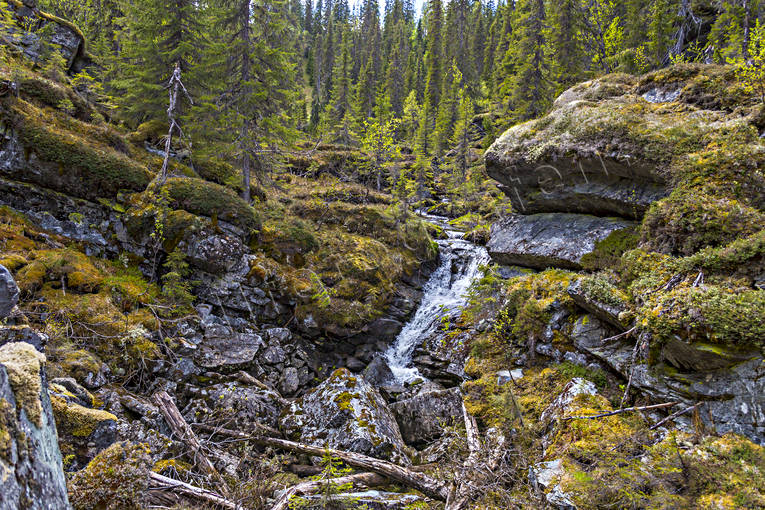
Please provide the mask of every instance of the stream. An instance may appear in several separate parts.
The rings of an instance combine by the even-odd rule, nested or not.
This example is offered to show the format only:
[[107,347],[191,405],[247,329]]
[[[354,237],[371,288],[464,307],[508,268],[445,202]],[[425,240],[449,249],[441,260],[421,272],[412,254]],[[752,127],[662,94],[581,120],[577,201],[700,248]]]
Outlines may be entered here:
[[439,266],[430,276],[423,289],[423,297],[417,310],[385,353],[386,360],[398,382],[402,383],[409,382],[422,377],[412,363],[412,357],[416,347],[424,341],[438,326],[442,317],[454,312],[466,304],[466,294],[473,281],[480,276],[480,266],[485,264],[490,260],[486,249],[462,238],[463,232],[456,229],[448,223],[449,218],[419,213],[422,218],[443,228],[448,238],[436,241],[439,247]]

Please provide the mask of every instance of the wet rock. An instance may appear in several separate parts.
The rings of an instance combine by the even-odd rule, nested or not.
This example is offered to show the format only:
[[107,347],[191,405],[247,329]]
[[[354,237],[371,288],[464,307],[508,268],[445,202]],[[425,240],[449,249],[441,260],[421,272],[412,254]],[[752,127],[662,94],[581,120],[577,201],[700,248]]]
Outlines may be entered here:
[[0,319],[7,317],[18,303],[19,294],[19,290],[13,277],[8,269],[1,265],[0,266]]
[[381,395],[368,383],[345,369],[338,369],[326,380],[317,387],[292,404],[281,421],[282,428],[291,438],[310,444],[353,451],[407,465],[410,463],[402,437],[394,417]]
[[45,357],[29,344],[17,342],[0,346],[0,510],[15,510],[22,508],[29,510],[63,510],[69,508],[66,483],[49,394],[44,367]]
[[252,333],[237,333],[223,336],[214,331],[211,336],[206,335],[194,357],[195,361],[199,366],[209,369],[218,369],[237,370],[247,366],[254,361],[258,352],[265,344],[259,335]]
[[362,375],[367,382],[376,387],[384,386],[394,382],[395,381],[395,377],[386,360],[381,354],[373,358],[363,371]]
[[494,262],[505,265],[517,265],[539,269],[550,267],[558,267],[570,269],[580,269],[582,257],[593,252],[596,243],[616,231],[635,227],[635,222],[614,218],[603,218],[579,214],[555,213],[545,213],[526,216],[518,215],[510,215],[494,224],[491,230],[491,238],[487,246],[488,252]]
[[459,388],[455,387],[450,389],[420,392],[413,397],[393,403],[390,407],[397,420],[403,438],[406,443],[412,445],[421,445],[436,439],[442,435],[445,427],[462,419],[462,396]]

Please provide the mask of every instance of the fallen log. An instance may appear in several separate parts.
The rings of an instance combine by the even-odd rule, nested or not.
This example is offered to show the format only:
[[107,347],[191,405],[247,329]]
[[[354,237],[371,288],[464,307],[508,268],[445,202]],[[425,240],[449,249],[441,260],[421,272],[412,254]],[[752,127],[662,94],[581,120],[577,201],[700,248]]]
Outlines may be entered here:
[[312,494],[318,492],[329,483],[335,486],[343,486],[349,484],[354,488],[365,488],[384,485],[389,482],[386,478],[375,473],[360,473],[331,479],[305,481],[291,487],[271,506],[270,510],[288,510],[290,502],[292,497]]
[[209,503],[228,510],[244,510],[243,507],[212,491],[170,478],[154,472],[150,472],[150,482],[149,493],[151,497],[160,499],[164,501],[170,500],[176,504],[183,498]]
[[224,429],[215,429],[217,433],[244,441],[251,441],[256,444],[303,454],[320,457],[327,455],[337,458],[351,466],[378,474],[412,488],[431,498],[442,501],[446,501],[449,494],[449,488],[444,483],[426,475],[390,462],[357,453],[320,447],[267,436],[249,435],[236,431]]
[[611,416],[626,412],[650,410],[670,407],[678,404],[680,402],[668,402],[666,403],[645,406],[624,408],[609,412],[593,415],[577,415],[565,417],[564,416],[563,421],[579,419],[593,419]]
[[226,487],[225,481],[204,452],[202,446],[193,430],[183,418],[173,400],[166,391],[161,391],[153,394],[153,399],[166,421],[168,425],[175,434],[191,448],[194,460],[202,469],[205,473],[210,476],[224,488]]

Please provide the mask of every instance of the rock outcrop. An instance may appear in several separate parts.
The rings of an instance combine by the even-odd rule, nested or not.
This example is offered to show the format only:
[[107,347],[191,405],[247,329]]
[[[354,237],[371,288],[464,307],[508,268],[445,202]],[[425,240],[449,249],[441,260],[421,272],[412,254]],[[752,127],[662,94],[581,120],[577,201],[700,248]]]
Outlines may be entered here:
[[45,356],[28,343],[14,342],[0,346],[0,496],[0,510],[63,510],[69,508],[66,484],[50,398],[48,394],[46,377],[44,369]]
[[282,427],[289,436],[309,444],[352,451],[408,465],[410,461],[396,420],[379,392],[362,378],[353,376],[347,369],[339,369],[317,387],[309,392],[291,406],[282,421]]
[[407,444],[420,446],[439,438],[443,433],[445,427],[459,423],[462,418],[462,397],[459,387],[449,389],[425,391],[419,393],[412,397],[392,403],[390,407],[399,425],[404,440]]

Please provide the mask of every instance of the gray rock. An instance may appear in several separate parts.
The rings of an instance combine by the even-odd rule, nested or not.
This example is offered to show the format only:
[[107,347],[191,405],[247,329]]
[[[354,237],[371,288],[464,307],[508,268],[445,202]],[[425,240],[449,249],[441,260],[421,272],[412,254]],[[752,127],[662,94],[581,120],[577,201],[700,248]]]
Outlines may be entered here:
[[381,395],[368,383],[345,369],[339,369],[317,387],[292,404],[281,421],[281,427],[289,437],[310,444],[353,451],[407,465],[410,463],[402,437],[394,417]]
[[19,290],[13,277],[9,270],[0,264],[0,319],[7,317],[18,303],[19,294]]
[[615,231],[635,227],[635,222],[614,218],[603,218],[579,214],[555,213],[545,213],[526,216],[510,215],[494,224],[491,229],[491,236],[486,248],[495,263],[507,265],[519,265],[539,269],[550,267],[558,267],[570,269],[581,269],[580,262],[583,256],[592,252],[596,243]]
[[55,384],[66,390],[63,392],[56,392],[56,394],[68,402],[74,402],[86,407],[93,407],[93,395],[85,388],[78,383],[74,378],[66,377],[62,378],[56,378],[51,381],[51,391],[55,391]]
[[438,438],[443,435],[444,427],[462,420],[462,397],[459,387],[451,388],[451,389],[421,392],[413,397],[393,403],[389,406],[395,416],[405,442],[411,445],[421,445]]
[[184,411],[184,415],[189,422],[221,419],[225,422],[231,421],[238,430],[250,430],[258,423],[276,428],[282,409],[281,399],[275,391],[233,382],[227,382],[214,385],[201,391],[198,397],[195,397]]
[[0,346],[0,420],[7,434],[3,449],[3,458],[0,464],[0,510],[15,510],[22,508],[29,510],[64,510],[69,508],[66,483],[49,394],[44,367],[45,357],[29,344],[17,342]]
[[282,394],[286,396],[294,395],[300,387],[300,380],[297,367],[286,367],[282,374],[279,384],[279,389]]
[[286,362],[286,354],[284,350],[278,345],[270,345],[265,351],[262,356],[263,361],[266,363],[275,365],[278,364]]
[[224,369],[237,370],[245,367],[253,362],[258,352],[265,344],[259,335],[252,333],[238,333],[227,336],[205,336],[194,358],[196,363],[203,368],[212,369]]
[[192,234],[189,239],[180,242],[177,247],[185,253],[190,264],[203,270],[215,274],[222,274],[233,269],[238,264],[242,262],[245,250],[240,240],[224,234],[212,234],[206,231]]
[[589,348],[599,346],[605,338],[611,336],[605,326],[601,321],[594,317],[589,315],[585,315],[578,318],[572,327],[571,336],[575,346],[584,352],[589,352]]
[[568,496],[561,490],[559,482],[565,473],[565,470],[560,459],[538,463],[529,468],[529,483],[537,490],[546,491],[545,497],[548,503],[554,508],[558,510],[576,510],[575,506],[570,500]]
[[565,415],[571,404],[577,396],[585,394],[588,395],[593,395],[598,394],[595,385],[591,381],[580,378],[574,378],[565,386],[561,392],[543,412],[539,420],[544,424],[548,424],[554,421],[555,419]]
[[268,342],[276,342],[277,344],[284,345],[290,342],[292,338],[292,334],[289,329],[285,328],[269,328],[264,331],[264,335]]
[[394,382],[395,377],[384,357],[380,355],[373,358],[363,371],[362,375],[366,381],[376,387],[383,386]]
[[585,355],[581,353],[570,352],[566,352],[563,356],[564,360],[569,362],[583,367],[587,366],[587,359]]

